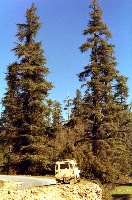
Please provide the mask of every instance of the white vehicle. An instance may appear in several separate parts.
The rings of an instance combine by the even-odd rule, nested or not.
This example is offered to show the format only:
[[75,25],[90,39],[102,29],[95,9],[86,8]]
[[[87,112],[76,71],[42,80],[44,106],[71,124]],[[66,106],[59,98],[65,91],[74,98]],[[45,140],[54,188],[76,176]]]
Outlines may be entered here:
[[79,182],[80,180],[80,171],[77,166],[77,162],[73,159],[65,159],[67,160],[58,161],[56,162],[55,167],[55,173],[56,183],[70,183],[70,184]]

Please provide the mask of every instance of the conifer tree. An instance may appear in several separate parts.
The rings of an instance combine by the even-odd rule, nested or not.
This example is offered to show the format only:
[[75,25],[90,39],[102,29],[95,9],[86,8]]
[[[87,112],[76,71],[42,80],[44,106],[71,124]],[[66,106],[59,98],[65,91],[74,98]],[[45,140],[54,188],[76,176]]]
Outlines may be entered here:
[[83,102],[82,99],[81,92],[78,88],[76,91],[76,96],[73,100],[73,105],[74,107],[72,109],[72,117],[77,117],[81,116],[82,112],[82,106]]
[[55,128],[59,127],[59,125],[61,125],[64,120],[62,115],[62,111],[61,104],[59,102],[55,101],[54,100],[53,105],[52,115],[53,121],[52,126]]
[[[110,157],[110,151],[112,158],[116,158],[114,153],[118,149],[117,144],[121,134],[117,134],[120,129],[121,120],[118,120],[118,113],[123,114],[125,110],[126,99],[128,95],[128,89],[126,85],[127,79],[119,74],[119,72],[116,68],[117,64],[116,59],[114,55],[114,45],[109,43],[108,41],[112,36],[112,35],[107,26],[102,20],[102,16],[103,12],[100,7],[97,0],[92,0],[92,4],[88,7],[91,9],[90,15],[90,19],[87,28],[83,31],[83,35],[88,37],[86,41],[80,48],[81,52],[85,52],[91,50],[89,63],[85,66],[83,71],[79,74],[79,80],[85,82],[82,86],[86,88],[85,91],[85,95],[84,99],[86,104],[84,111],[89,111],[85,113],[85,123],[88,123],[90,129],[86,130],[85,139],[92,143],[92,149],[93,155],[97,158],[92,168],[94,174],[99,177],[103,177],[105,180],[112,179],[107,173],[111,172],[111,176],[115,169],[110,169],[111,164],[113,161],[112,159],[108,159],[108,154]],[[119,167],[119,162],[116,167],[120,170]],[[118,136],[115,142],[115,136],[118,135]],[[109,163],[107,167],[106,166],[107,163]],[[113,150],[113,145],[115,147]],[[105,163],[104,161],[107,159]]]
[[47,127],[47,133],[52,141],[52,139],[54,140],[56,136],[60,131],[63,125],[62,125],[64,120],[63,118],[61,104],[55,100],[56,101],[52,101],[50,98],[48,101],[48,105],[50,109],[51,113],[50,120],[51,118],[51,124],[50,122],[51,126],[49,127]]
[[11,145],[10,160],[10,167],[14,168],[15,173],[42,173],[39,166],[43,166],[41,168],[46,169],[47,162],[49,162],[47,153],[46,129],[49,124],[50,109],[47,104],[48,91],[53,87],[51,82],[46,81],[46,77],[49,73],[49,69],[45,66],[46,62],[45,56],[43,55],[44,51],[41,47],[42,43],[40,42],[36,42],[35,40],[37,33],[41,26],[41,23],[38,22],[39,18],[36,14],[36,9],[35,4],[32,4],[31,8],[26,10],[26,22],[22,24],[17,24],[18,29],[18,33],[16,35],[18,39],[16,46],[13,50],[18,61],[13,63],[8,66],[8,70],[6,78],[7,82],[7,91],[3,100],[3,104],[5,108],[4,113],[3,113],[7,120],[5,124],[6,128],[6,133],[7,141],[8,145]]

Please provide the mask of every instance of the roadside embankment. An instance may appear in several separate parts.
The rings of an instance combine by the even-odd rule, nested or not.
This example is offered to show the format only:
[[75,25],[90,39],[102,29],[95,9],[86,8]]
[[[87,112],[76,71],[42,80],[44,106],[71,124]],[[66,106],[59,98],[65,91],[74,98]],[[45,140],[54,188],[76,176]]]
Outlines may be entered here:
[[14,184],[14,186],[10,184],[5,185],[5,187],[0,189],[0,200],[102,200],[102,191],[100,187],[96,184],[91,182],[87,182],[86,184],[80,182],[80,183],[72,185],[68,184],[62,185],[60,185],[37,187],[29,189],[24,189],[18,190]]

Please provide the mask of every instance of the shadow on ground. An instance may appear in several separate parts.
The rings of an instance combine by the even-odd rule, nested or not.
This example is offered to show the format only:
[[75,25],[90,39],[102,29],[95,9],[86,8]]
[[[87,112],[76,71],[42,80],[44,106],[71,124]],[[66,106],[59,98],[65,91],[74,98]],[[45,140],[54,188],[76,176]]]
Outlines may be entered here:
[[132,186],[132,183],[123,183],[125,184],[120,184],[120,186]]
[[113,198],[113,200],[132,200],[132,195],[126,194],[121,195],[117,194],[112,196]]

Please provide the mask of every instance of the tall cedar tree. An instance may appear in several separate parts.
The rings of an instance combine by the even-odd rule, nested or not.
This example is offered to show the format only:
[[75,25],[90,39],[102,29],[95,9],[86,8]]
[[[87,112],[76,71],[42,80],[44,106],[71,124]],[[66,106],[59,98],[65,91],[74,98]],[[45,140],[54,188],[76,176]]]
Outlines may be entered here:
[[82,109],[81,111],[83,103],[82,100],[81,92],[78,88],[76,91],[76,96],[73,100],[73,105],[74,107],[72,109],[72,119],[74,117],[78,117],[82,115]]
[[62,112],[62,108],[60,103],[55,100],[56,101],[52,101],[50,98],[48,101],[48,105],[50,109],[51,113],[51,126],[49,127],[47,127],[47,133],[49,137],[52,141],[53,138],[54,140],[56,136],[56,133],[58,133],[62,127],[62,124],[64,120],[63,117]]
[[[85,138],[92,142],[92,149],[93,155],[98,157],[98,155],[101,160],[101,154],[106,156],[102,156],[102,161],[100,164],[106,165],[105,158],[108,162],[110,166],[113,161],[107,158],[112,150],[111,156],[115,156],[114,152],[113,145],[117,145],[118,141],[112,142],[112,148],[108,147],[111,140],[117,135],[117,141],[120,136],[118,132],[121,127],[121,121],[123,117],[123,113],[125,112],[125,107],[126,99],[128,95],[128,89],[126,85],[127,78],[121,76],[116,68],[117,64],[116,60],[114,56],[114,45],[108,43],[108,39],[112,37],[111,33],[108,29],[107,25],[103,23],[102,18],[103,13],[99,5],[97,0],[93,0],[89,7],[92,11],[90,13],[91,18],[88,23],[88,27],[83,31],[84,36],[88,36],[86,41],[80,48],[81,52],[85,52],[91,49],[89,64],[84,67],[84,71],[78,74],[79,80],[84,82],[83,86],[86,88],[84,97],[85,103],[85,123],[87,123],[90,128],[89,130],[86,130]],[[97,174],[97,171],[100,167],[97,160],[97,168],[95,167],[96,164],[92,167],[93,173]],[[102,176],[110,170],[105,166],[104,166],[105,170],[103,171]],[[106,154],[107,149],[109,151]],[[101,172],[98,172],[100,176]],[[120,114],[120,119],[118,118]]]
[[31,8],[26,10],[26,23],[22,24],[17,24],[18,28],[18,32],[16,36],[18,37],[18,41],[15,48],[13,50],[19,61],[14,63],[8,66],[8,72],[6,77],[8,89],[3,100],[3,104],[5,108],[3,115],[6,119],[5,128],[6,126],[6,131],[7,143],[10,147],[10,151],[8,154],[8,163],[9,167],[14,169],[15,173],[41,173],[40,168],[46,169],[47,163],[50,163],[47,153],[48,150],[46,144],[46,129],[49,124],[50,109],[47,105],[47,101],[48,91],[53,87],[51,82],[46,81],[46,77],[49,72],[49,68],[45,67],[46,59],[43,54],[44,52],[41,48],[41,42],[36,42],[35,40],[37,33],[41,26],[38,22],[39,18],[35,13],[37,8],[32,4]]
[[56,128],[60,126],[58,125],[61,125],[64,120],[62,114],[62,108],[60,103],[56,101],[53,102],[52,117],[53,121],[52,124],[53,128]]

